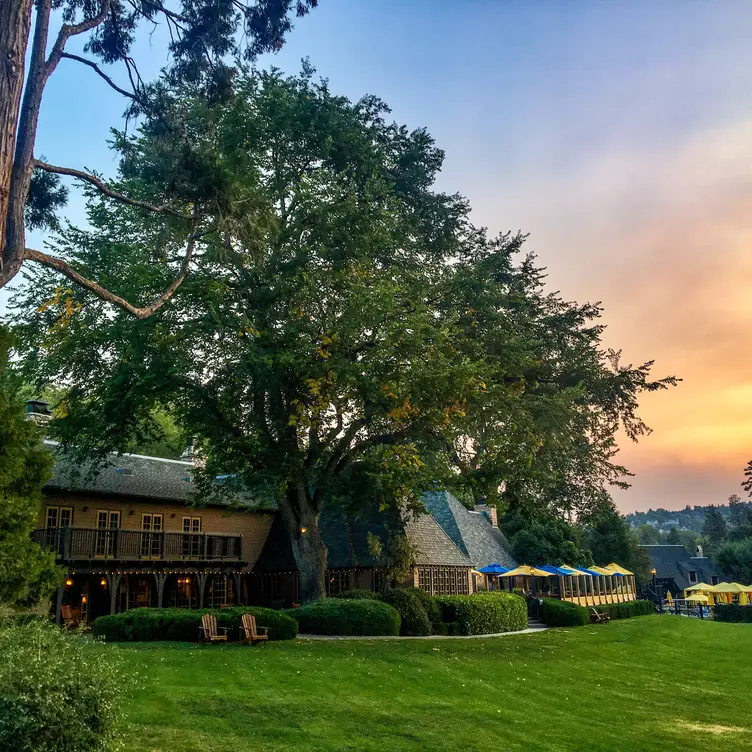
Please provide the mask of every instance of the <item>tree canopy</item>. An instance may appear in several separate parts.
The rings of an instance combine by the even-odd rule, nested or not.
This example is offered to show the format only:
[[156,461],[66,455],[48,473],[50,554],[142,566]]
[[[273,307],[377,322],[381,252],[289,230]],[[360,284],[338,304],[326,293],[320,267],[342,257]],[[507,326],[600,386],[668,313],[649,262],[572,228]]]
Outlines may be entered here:
[[[185,0],[172,3],[149,0],[0,0],[0,288],[9,282],[28,260],[42,264],[138,316],[147,316],[166,302],[183,280],[191,262],[195,219],[178,197],[162,186],[162,194],[149,202],[79,168],[50,164],[34,153],[37,125],[46,85],[63,59],[66,65],[85,65],[99,84],[109,86],[125,99],[127,117],[141,117],[170,131],[183,145],[182,157],[190,159],[190,141],[181,130],[179,121],[171,120],[162,100],[162,88],[143,81],[134,49],[138,36],[150,36],[162,25],[168,56],[167,71],[170,81],[190,83],[207,98],[216,99],[230,95],[238,61],[279,49],[291,25],[291,15],[303,16],[318,4],[318,0]],[[67,186],[60,184],[60,176],[72,177],[108,199],[138,207],[144,213],[166,214],[182,224],[182,265],[162,291],[143,306],[134,306],[84,275],[60,257],[26,246],[26,227],[56,226],[56,212],[67,200]],[[78,37],[85,39],[83,56],[67,51],[68,42]],[[55,26],[60,26],[51,44]]]
[[[316,525],[323,504],[348,490],[356,469],[387,503],[417,506],[420,492],[441,485],[459,486],[492,503],[535,509],[552,516],[575,515],[602,504],[608,483],[622,483],[625,470],[614,463],[614,432],[621,426],[635,439],[648,430],[636,414],[639,393],[668,387],[675,379],[649,380],[651,363],[633,369],[601,346],[600,308],[569,303],[543,289],[543,273],[523,251],[523,235],[492,237],[470,223],[467,201],[432,189],[444,156],[427,133],[388,122],[388,107],[372,96],[354,103],[335,95],[305,67],[301,76],[285,77],[275,71],[242,74],[231,97],[211,102],[180,83],[162,82],[171,120],[180,120],[191,139],[191,160],[174,159],[183,144],[154,122],[118,139],[122,190],[145,197],[167,183],[194,209],[194,271],[159,312],[145,320],[129,316],[83,288],[64,288],[45,270],[16,299],[28,370],[39,384],[64,382],[69,387],[54,427],[64,442],[82,452],[125,450],[134,439],[159,433],[154,411],[167,410],[187,434],[197,436],[205,461],[198,483],[205,494],[236,488],[276,502],[293,545],[305,601],[321,596],[327,556]],[[64,226],[57,235],[56,252],[126,300],[148,300],[169,282],[169,272],[153,255],[172,257],[183,239],[171,216],[143,213],[138,206],[109,202],[93,191],[89,203],[90,231]]]

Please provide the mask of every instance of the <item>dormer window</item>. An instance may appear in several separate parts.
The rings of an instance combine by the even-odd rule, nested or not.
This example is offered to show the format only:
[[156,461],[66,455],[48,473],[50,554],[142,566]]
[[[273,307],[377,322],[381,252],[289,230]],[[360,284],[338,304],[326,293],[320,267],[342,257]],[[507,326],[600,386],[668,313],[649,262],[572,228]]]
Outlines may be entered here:
[[695,584],[699,581],[697,579],[697,575],[696,571],[689,571],[689,581],[691,584]]

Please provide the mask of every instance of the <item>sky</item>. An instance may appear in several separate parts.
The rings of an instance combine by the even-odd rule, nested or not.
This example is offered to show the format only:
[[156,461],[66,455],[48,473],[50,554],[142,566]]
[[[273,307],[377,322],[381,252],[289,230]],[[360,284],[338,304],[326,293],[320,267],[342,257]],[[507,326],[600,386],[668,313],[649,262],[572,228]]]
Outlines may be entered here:
[[[635,473],[630,490],[614,494],[621,511],[723,502],[740,488],[744,465],[752,456],[752,271],[752,5],[746,0],[631,0],[627,3],[489,0],[320,0],[320,7],[297,23],[281,53],[260,61],[294,74],[306,56],[335,91],[354,99],[375,93],[391,106],[394,119],[411,127],[426,127],[447,155],[437,188],[469,197],[475,223],[496,232],[521,230],[549,273],[549,285],[570,300],[603,302],[606,345],[622,350],[625,364],[655,360],[654,375],[682,377],[679,388],[642,398],[641,414],[654,432],[636,445],[623,438],[620,460]],[[54,163],[114,174],[115,163],[106,145],[110,127],[119,124],[124,105],[90,70],[64,59],[48,85],[40,120],[36,154]],[[137,52],[145,74],[152,77],[167,60],[159,33],[148,42],[145,34]],[[82,217],[82,202],[74,194],[67,214],[75,220]]]

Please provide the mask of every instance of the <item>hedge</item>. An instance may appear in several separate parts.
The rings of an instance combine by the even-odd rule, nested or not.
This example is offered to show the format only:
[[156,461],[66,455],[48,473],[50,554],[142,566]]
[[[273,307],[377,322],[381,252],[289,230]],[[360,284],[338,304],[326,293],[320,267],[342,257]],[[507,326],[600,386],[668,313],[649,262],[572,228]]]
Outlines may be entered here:
[[433,631],[436,631],[437,625],[441,624],[441,610],[435,598],[425,591],[417,587],[406,588],[406,591],[414,594],[420,601],[427,615],[432,627]]
[[481,593],[467,596],[440,596],[435,598],[441,610],[442,623],[457,624],[456,628],[446,627],[451,632],[458,630],[461,635],[489,634],[526,629],[528,621],[527,605],[524,599],[509,593]]
[[590,620],[588,609],[582,606],[569,602],[551,598],[544,598],[542,601],[542,613],[543,621],[549,626],[583,626],[588,624]]
[[621,619],[635,617],[633,616],[647,615],[655,613],[655,608],[652,602],[647,600],[633,601],[621,603],[607,604],[598,605],[594,607],[598,612],[607,614],[612,619]]
[[397,610],[382,601],[366,599],[356,600],[328,598],[287,612],[297,620],[301,633],[332,635],[360,635],[365,636],[388,635],[392,636],[400,634],[401,618]]
[[380,596],[380,600],[392,606],[399,612],[401,619],[400,634],[404,636],[426,636],[431,634],[431,624],[427,613],[420,598],[414,592],[403,589],[386,589]]
[[714,607],[714,617],[716,621],[740,623],[738,622],[752,622],[752,606],[743,606],[736,604],[716,604]]
[[234,607],[220,610],[198,610],[171,608],[164,609],[146,608],[137,608],[118,614],[100,617],[93,622],[92,633],[109,641],[159,641],[163,640],[198,641],[202,614],[210,613],[216,616],[218,627],[231,627],[230,639],[237,637],[243,613],[254,614],[258,626],[269,627],[269,640],[286,640],[295,638],[298,631],[297,623],[294,618],[280,611],[257,607]]
[[338,598],[350,600],[376,600],[379,598],[379,594],[373,591],[364,589],[356,589],[348,591],[339,594]]

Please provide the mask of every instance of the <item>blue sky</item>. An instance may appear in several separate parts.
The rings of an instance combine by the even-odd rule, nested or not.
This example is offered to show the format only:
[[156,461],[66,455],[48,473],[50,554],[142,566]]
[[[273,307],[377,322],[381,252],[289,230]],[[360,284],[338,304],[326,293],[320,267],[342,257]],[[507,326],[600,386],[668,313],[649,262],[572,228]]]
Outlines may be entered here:
[[[550,284],[571,299],[604,301],[608,344],[623,347],[626,361],[656,360],[656,375],[674,373],[686,379],[678,390],[646,399],[643,414],[656,431],[636,448],[625,442],[623,459],[637,474],[633,490],[616,498],[623,509],[719,502],[738,490],[743,464],[752,457],[752,357],[746,351],[752,317],[749,246],[752,234],[752,6],[747,0],[588,2],[476,0],[321,0],[319,9],[297,23],[282,53],[261,61],[294,73],[307,56],[336,92],[356,98],[366,93],[379,95],[392,107],[394,119],[413,127],[426,126],[448,155],[438,187],[470,197],[476,222],[497,231],[522,229],[550,273]],[[124,102],[86,69],[64,60],[50,82],[41,117],[37,151],[51,162],[113,173],[114,162],[106,146],[109,127],[119,122]],[[153,75],[165,61],[159,34],[138,49],[145,73]],[[80,200],[73,198],[68,213],[73,219],[82,217]]]

